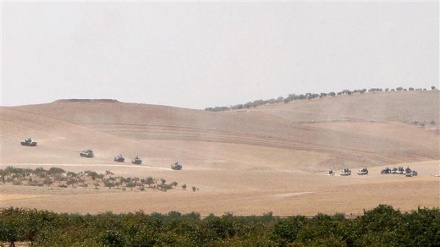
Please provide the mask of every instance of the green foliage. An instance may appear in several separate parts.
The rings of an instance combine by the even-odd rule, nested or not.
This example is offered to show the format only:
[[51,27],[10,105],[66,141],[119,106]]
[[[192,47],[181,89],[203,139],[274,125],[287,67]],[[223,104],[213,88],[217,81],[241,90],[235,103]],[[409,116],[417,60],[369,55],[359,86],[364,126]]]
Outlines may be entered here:
[[284,245],[286,245],[293,242],[297,239],[298,234],[301,230],[306,222],[306,217],[297,216],[295,217],[290,217],[283,219],[279,220],[273,227],[273,229],[271,235],[272,239],[277,242],[281,243]]
[[33,209],[9,208],[0,209],[0,244],[13,245],[17,242],[27,242],[34,246],[269,246],[429,246],[440,246],[440,212],[438,208],[429,209],[425,208],[410,212],[403,213],[386,205],[380,205],[369,211],[365,211],[363,216],[353,219],[346,219],[343,214],[328,215],[319,214],[311,218],[302,216],[280,217],[273,216],[270,212],[261,216],[235,216],[231,213],[227,213],[222,216],[210,215],[202,219],[199,213],[192,213],[184,214],[174,211],[167,214],[153,213],[148,215],[141,211],[133,213],[121,214],[114,214],[110,212],[101,213],[96,215],[61,214]]

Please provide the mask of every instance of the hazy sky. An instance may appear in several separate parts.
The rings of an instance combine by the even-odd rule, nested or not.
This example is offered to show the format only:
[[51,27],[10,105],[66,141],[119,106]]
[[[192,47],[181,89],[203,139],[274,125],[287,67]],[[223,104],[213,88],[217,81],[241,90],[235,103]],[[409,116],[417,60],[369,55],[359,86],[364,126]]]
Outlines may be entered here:
[[428,88],[439,83],[439,1],[424,2],[377,2],[296,2],[262,3],[252,2],[232,3],[206,2],[202,3],[188,2],[175,3],[147,2],[104,2],[24,3],[2,2],[2,61],[1,104],[5,106],[51,102],[63,98],[109,98],[127,102],[155,104],[201,109],[212,106],[228,106],[260,99],[268,99],[295,93],[339,91],[345,89],[412,87]]

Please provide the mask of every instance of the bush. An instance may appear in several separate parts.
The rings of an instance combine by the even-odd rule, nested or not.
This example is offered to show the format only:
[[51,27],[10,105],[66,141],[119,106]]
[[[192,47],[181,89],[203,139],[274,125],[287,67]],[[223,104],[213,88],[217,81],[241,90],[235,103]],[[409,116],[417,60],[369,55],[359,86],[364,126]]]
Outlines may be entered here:
[[346,219],[343,214],[336,214],[332,216],[319,214],[311,218],[296,216],[282,218],[274,216],[270,213],[262,216],[234,216],[230,212],[220,217],[211,214],[202,220],[199,213],[182,214],[178,212],[171,212],[167,214],[152,213],[148,215],[141,212],[122,214],[115,214],[108,212],[95,215],[60,214],[32,209],[6,208],[0,210],[0,243],[30,242],[32,246],[429,246],[440,246],[440,212],[438,208],[429,209],[425,208],[410,212],[403,213],[387,205],[380,205],[372,210],[364,211],[364,215],[353,219]]

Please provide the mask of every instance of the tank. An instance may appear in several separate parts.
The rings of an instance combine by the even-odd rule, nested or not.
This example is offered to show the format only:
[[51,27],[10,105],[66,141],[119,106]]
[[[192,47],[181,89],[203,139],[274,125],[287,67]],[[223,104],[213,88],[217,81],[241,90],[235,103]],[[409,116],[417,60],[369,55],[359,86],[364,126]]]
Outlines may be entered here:
[[142,160],[137,156],[132,160],[132,164],[136,164],[140,165],[142,162]]
[[125,159],[120,153],[118,156],[114,157],[114,161],[117,162],[124,162],[125,160]]
[[351,170],[347,168],[343,169],[340,173],[341,176],[347,176],[351,175]]
[[171,165],[171,169],[176,170],[181,170],[182,169],[182,165],[177,161],[177,162]]
[[37,146],[37,142],[33,141],[32,138],[29,137],[27,138],[21,142],[21,145],[24,146]]
[[391,174],[392,169],[391,171],[391,169],[387,167],[388,168],[383,169],[381,172],[381,174]]
[[405,173],[404,173],[406,177],[410,177],[417,176],[417,171],[413,170],[411,170],[408,166],[405,170]]
[[404,174],[405,173],[405,169],[404,168],[400,166],[399,168],[398,166],[396,173],[399,174]]
[[94,157],[94,154],[92,150],[91,149],[87,149],[82,151],[81,150],[80,155],[81,157],[92,158]]
[[333,170],[329,170],[326,174],[327,175],[332,176],[336,175],[335,174]]
[[367,168],[363,168],[359,170],[357,174],[360,175],[367,175],[368,173],[368,169]]

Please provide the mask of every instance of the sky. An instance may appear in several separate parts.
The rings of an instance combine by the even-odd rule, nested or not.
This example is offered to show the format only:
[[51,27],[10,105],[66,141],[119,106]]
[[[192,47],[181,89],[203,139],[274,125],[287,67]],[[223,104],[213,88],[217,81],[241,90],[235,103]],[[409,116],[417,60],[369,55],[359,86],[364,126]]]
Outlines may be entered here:
[[357,89],[406,87],[427,88],[439,85],[439,1],[415,2],[380,1],[344,2],[306,2],[302,1],[266,2],[129,2],[15,2],[3,1],[1,5],[1,106],[8,106],[47,103],[60,99],[82,98],[93,99],[114,99],[124,102],[163,105],[197,109],[218,106],[229,106],[257,100],[310,92],[315,93]]

